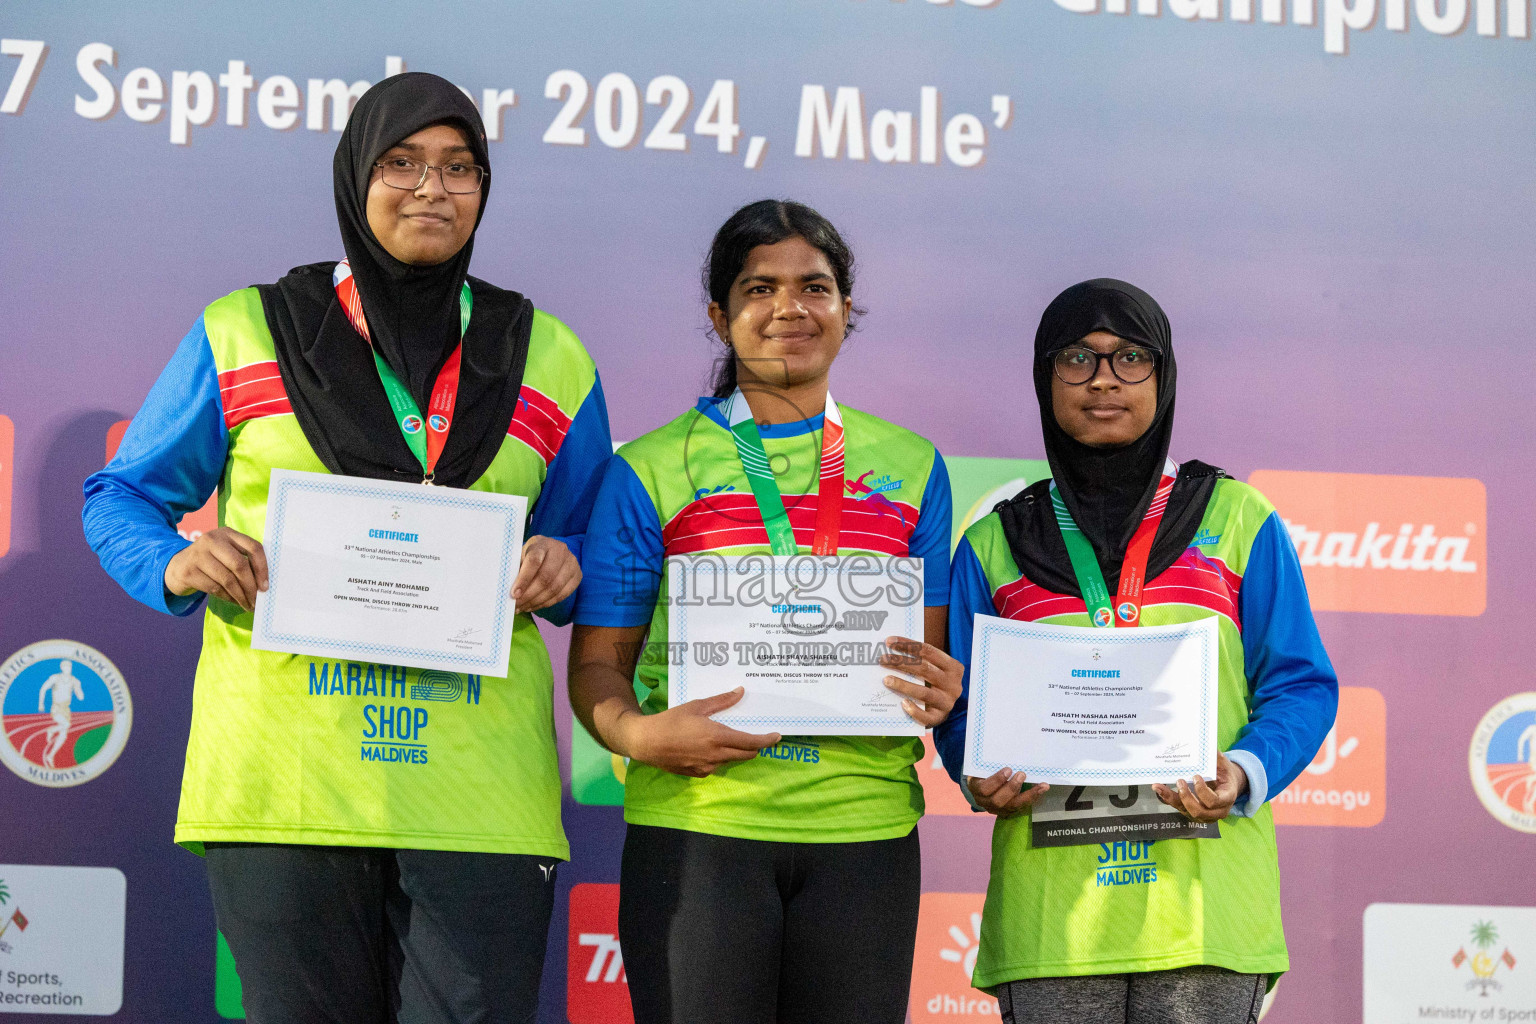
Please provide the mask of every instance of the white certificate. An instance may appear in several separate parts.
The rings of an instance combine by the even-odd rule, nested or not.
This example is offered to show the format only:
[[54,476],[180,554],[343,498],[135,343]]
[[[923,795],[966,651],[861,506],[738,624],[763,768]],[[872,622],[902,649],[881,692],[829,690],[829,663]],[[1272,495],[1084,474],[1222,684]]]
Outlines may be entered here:
[[745,687],[743,700],[713,718],[736,729],[792,735],[921,735],[925,729],[901,709],[901,697],[883,685],[884,676],[895,673],[879,664],[886,636],[923,637],[923,560],[901,557],[796,555],[789,557],[696,555],[667,559],[667,594],[669,614],[669,706]]
[[519,566],[527,501],[520,496],[274,469],[271,474],[264,545],[269,565],[269,589],[257,596],[252,637],[254,649],[494,676],[506,675],[515,608],[509,594]]
[[983,778],[1004,767],[1025,771],[1028,781],[1099,786],[1169,783],[1198,773],[1209,780],[1215,776],[1218,661],[1218,634],[1215,616],[1168,626],[1105,629],[1047,625],[976,615],[973,636],[965,774]]

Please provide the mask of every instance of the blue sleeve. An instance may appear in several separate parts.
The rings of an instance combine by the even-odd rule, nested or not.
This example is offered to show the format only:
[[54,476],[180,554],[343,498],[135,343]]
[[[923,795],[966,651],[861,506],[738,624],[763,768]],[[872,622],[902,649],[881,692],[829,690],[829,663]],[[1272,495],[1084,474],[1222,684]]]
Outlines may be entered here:
[[919,519],[909,542],[909,555],[924,559],[924,604],[928,607],[942,607],[949,603],[949,559],[952,525],[952,496],[947,469],[941,455],[936,451],[920,507]]
[[171,558],[190,544],[175,531],[182,516],[201,507],[218,487],[224,468],[228,446],[217,372],[201,316],[178,347],[129,426],[113,460],[85,481],[82,519],[86,538],[107,572],[130,595],[154,609],[181,616],[190,614],[204,598],[201,593],[175,598],[164,589],[164,572]]
[[651,621],[664,567],[665,553],[658,511],[631,465],[619,455],[609,461],[593,510],[582,557],[583,582],[577,593],[574,621],[583,625],[622,627],[644,625]]
[[[528,530],[530,536],[541,535],[561,540],[580,561],[589,519],[606,464],[612,457],[611,437],[604,396],[599,377],[595,377],[592,388],[585,398],[548,469]],[[570,620],[576,597],[575,592],[563,601],[535,613],[557,625],[565,625]]]
[[1283,791],[1312,760],[1334,722],[1338,700],[1338,679],[1321,641],[1308,600],[1299,560],[1279,514],[1272,513],[1261,527],[1251,549],[1240,595],[1245,668],[1251,690],[1251,718],[1227,754],[1249,774],[1249,798],[1234,811],[1251,817],[1272,795]]
[[936,747],[942,763],[952,779],[964,789],[962,777],[966,739],[973,620],[976,614],[996,615],[990,586],[977,556],[966,538],[962,537],[952,559],[950,574],[948,637],[950,654],[964,665],[962,693],[947,718],[933,729]]

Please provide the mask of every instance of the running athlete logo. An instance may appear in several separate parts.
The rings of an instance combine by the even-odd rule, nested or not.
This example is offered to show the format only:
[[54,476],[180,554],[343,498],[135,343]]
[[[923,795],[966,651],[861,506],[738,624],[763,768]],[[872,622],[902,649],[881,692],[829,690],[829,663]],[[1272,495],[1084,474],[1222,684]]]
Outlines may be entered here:
[[1475,791],[1487,811],[1507,827],[1528,833],[1536,833],[1536,691],[1513,695],[1493,707],[1483,718],[1474,732],[1469,752],[1469,766]]
[[615,884],[583,883],[574,886],[570,892],[567,968],[567,1018],[571,1024],[634,1024],[618,931],[619,886]]
[[1486,494],[1482,483],[1474,479],[1296,472],[1261,470],[1250,476],[1250,483],[1264,493],[1277,507],[1297,549],[1313,608],[1321,610],[1476,616],[1483,612],[1486,604]]
[[411,413],[400,420],[401,429],[408,434],[417,434],[422,428],[422,421],[420,417]]
[[1129,624],[1135,622],[1139,616],[1139,611],[1136,605],[1130,602],[1126,602],[1118,605],[1117,612],[1120,619]]
[[924,893],[920,898],[919,919],[909,1001],[909,1013],[912,1024],[935,1024],[967,1018],[998,1018],[1000,1011],[995,999],[973,988],[971,983],[980,946],[982,913],[985,895],[977,893]]
[[434,414],[429,417],[428,421],[430,426],[433,431],[441,432],[448,428],[448,420],[440,414]]
[[36,784],[51,787],[75,786],[96,778],[112,764],[124,748],[131,728],[132,707],[128,689],[117,667],[98,650],[71,641],[55,640],[35,643],[15,653],[0,666],[0,716],[4,725],[4,737],[0,744],[0,758],[16,775]]
[[1383,821],[1386,790],[1386,708],[1382,694],[1371,687],[1340,686],[1337,720],[1315,757],[1302,773],[1284,791],[1271,797],[1275,823],[1283,825],[1370,827]]
[[883,475],[872,481],[867,480],[875,471],[870,469],[854,480],[844,482],[846,491],[857,499],[864,501],[876,509],[879,515],[894,514],[898,516],[905,527],[906,523],[904,511],[884,495],[888,492],[898,490],[904,485],[905,480],[892,480],[889,474]]
[[1112,625],[1112,615],[1110,611],[1107,607],[1101,607],[1094,612],[1094,621],[1097,627],[1108,627]]

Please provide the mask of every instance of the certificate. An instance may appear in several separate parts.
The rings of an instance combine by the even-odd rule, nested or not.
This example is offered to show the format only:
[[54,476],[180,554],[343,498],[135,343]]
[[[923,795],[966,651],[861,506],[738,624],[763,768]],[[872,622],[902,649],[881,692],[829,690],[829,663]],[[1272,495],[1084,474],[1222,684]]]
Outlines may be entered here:
[[1215,777],[1218,659],[1218,636],[1215,616],[1176,625],[1111,629],[1045,625],[977,615],[973,632],[969,717],[964,774],[983,778],[1004,767],[1025,771],[1028,781],[1106,787],[1172,782],[1198,773],[1208,779]]
[[922,559],[866,556],[741,556],[697,555],[667,559],[667,596],[669,616],[669,707],[743,687],[746,693],[740,702],[713,718],[736,729],[792,735],[921,735],[925,729],[901,709],[901,697],[883,685],[884,676],[895,673],[878,663],[888,635],[921,639],[923,624]]
[[520,496],[274,469],[271,474],[264,545],[269,565],[269,589],[257,595],[252,636],[253,649],[496,676],[506,675],[515,608],[509,594],[519,566],[527,500]]

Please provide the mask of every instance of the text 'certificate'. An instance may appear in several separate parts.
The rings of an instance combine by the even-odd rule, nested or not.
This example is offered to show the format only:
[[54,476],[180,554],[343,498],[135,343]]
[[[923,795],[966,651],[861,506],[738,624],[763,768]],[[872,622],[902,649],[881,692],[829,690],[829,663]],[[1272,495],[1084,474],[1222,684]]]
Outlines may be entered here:
[[509,594],[519,566],[527,501],[520,496],[274,469],[271,475],[264,546],[269,564],[269,591],[257,594],[252,641],[254,649],[495,676],[506,675],[515,608]]
[[921,559],[866,556],[699,556],[675,556],[667,560],[668,640],[673,662],[669,677],[669,707],[745,687],[743,700],[712,718],[739,730],[794,735],[921,735],[925,729],[900,708],[901,697],[883,685],[885,675],[900,674],[878,664],[888,635],[923,639],[923,580]]
[[1028,781],[1101,786],[1166,783],[1198,773],[1209,780],[1215,777],[1218,659],[1217,619],[1212,617],[1175,625],[1127,628],[1055,626],[976,615],[973,633],[969,714],[964,773],[983,778],[1004,767],[1025,771]]

